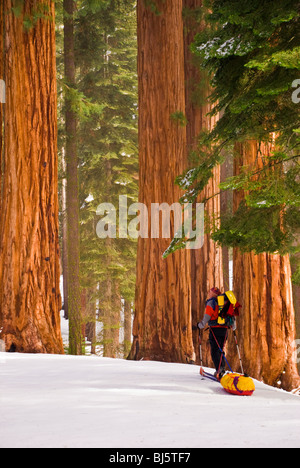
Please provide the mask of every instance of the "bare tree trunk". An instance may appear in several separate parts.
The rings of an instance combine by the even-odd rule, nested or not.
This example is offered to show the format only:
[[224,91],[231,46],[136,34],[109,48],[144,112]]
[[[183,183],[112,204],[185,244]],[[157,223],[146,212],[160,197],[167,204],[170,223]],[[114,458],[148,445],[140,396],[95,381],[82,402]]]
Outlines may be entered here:
[[144,0],[138,0],[138,50],[139,88],[139,134],[140,156],[140,188],[139,201],[147,206],[149,217],[148,239],[140,238],[138,243],[137,264],[137,281],[134,325],[133,329],[134,341],[130,357],[137,359],[143,358],[155,360],[185,362],[194,358],[194,349],[192,339],[190,269],[190,250],[178,251],[163,261],[163,253],[168,247],[171,239],[151,239],[150,233],[151,219],[151,203],[166,203],[170,205],[179,200],[181,193],[174,183],[175,178],[186,169],[186,129],[171,119],[171,114],[185,111],[184,66],[183,24],[182,15],[182,0],[170,0],[156,2],[161,13],[157,15],[145,6]]
[[132,327],[132,305],[130,301],[125,300],[124,309],[124,356],[125,358],[129,355],[131,347]]
[[[1,212],[2,196],[2,172],[3,156],[4,134],[3,130],[4,122],[4,104],[3,100],[5,91],[2,86],[5,86],[4,65],[4,4],[5,3],[1,2],[0,7],[0,80],[2,80],[0,91],[0,210]],[[0,313],[1,315],[1,310]]]
[[[232,249],[228,248],[227,246],[223,246],[222,248],[223,266],[224,290],[227,291],[231,288],[231,279],[230,275],[231,273],[229,267],[232,255]],[[220,194],[221,224],[222,222],[222,216],[228,212],[232,212],[233,206],[233,202],[232,193],[226,191]],[[233,156],[227,153],[225,162],[221,166],[220,183],[224,182],[228,178],[233,176]]]
[[[102,323],[103,321],[103,357],[112,357],[112,333],[111,324],[112,302],[112,293],[113,295],[112,280],[109,276],[105,282],[105,292],[104,301],[102,302],[103,312]],[[108,261],[108,266],[110,262],[109,257],[107,257]],[[108,238],[107,241],[111,241]]]
[[23,24],[24,16],[31,19],[34,7],[32,1],[25,1],[21,14],[17,16],[12,12],[13,4],[11,0],[6,0],[4,4],[5,14],[5,62],[6,84],[5,141],[2,208],[0,216],[0,301],[2,337],[5,341],[7,350],[34,353],[63,353],[63,346],[60,328],[60,314],[61,300],[59,284],[60,275],[58,229],[58,194],[57,127],[55,40],[54,9],[54,2],[49,0],[41,1],[51,18],[39,18],[29,30],[24,30]]
[[[67,224],[67,181],[64,176],[62,183],[62,261],[63,283],[63,293],[64,299],[63,303],[64,311],[64,318],[68,320],[68,253]],[[62,165],[64,173],[66,170],[65,151],[63,147]]]
[[[299,340],[300,334],[300,285],[298,284],[293,284],[293,297],[295,310],[296,324],[296,335]],[[300,253],[297,253],[291,256],[291,261],[292,273],[293,275],[296,271],[296,265],[298,265],[300,260]],[[300,368],[299,353],[298,354],[298,372],[300,372]]]
[[[211,109],[208,103],[208,97],[211,91],[207,77],[200,71],[190,50],[190,46],[194,39],[194,36],[205,26],[194,20],[194,15],[198,7],[202,7],[202,0],[184,0],[184,6],[186,10],[185,27],[185,70],[186,92],[186,116],[188,121],[187,128],[187,146],[188,152],[197,152],[197,138],[201,131],[209,129],[214,125],[215,120],[207,116]],[[223,289],[223,268],[222,249],[213,242],[206,233],[203,248],[191,251],[191,277],[192,299],[192,317],[194,325],[202,319],[205,309],[205,304],[208,290],[215,286]],[[210,196],[219,192],[220,174],[220,167],[216,167],[214,171],[214,175],[201,195],[201,198]],[[217,195],[208,202],[206,209],[206,216],[218,215],[220,212],[220,197]],[[208,334],[204,334],[203,339],[203,361],[206,366],[213,366],[208,339]],[[197,361],[199,359],[198,332],[194,332],[194,345],[197,352]]]
[[119,288],[118,280],[114,278],[113,281],[113,286],[114,292],[112,298],[112,303],[111,318],[110,322],[111,324],[111,328],[112,346],[111,357],[116,358],[120,357],[120,332],[121,310],[121,298]]
[[[72,109],[72,95],[67,93],[66,100],[66,111],[65,115],[67,139],[66,143],[67,183],[67,220],[68,284],[68,305],[69,327],[69,346],[70,354],[77,355],[82,354],[82,342],[83,340],[82,333],[81,300],[80,281],[80,248],[79,225],[79,198],[78,175],[77,142],[76,144],[77,124],[76,115]],[[74,0],[64,0],[64,43],[65,65],[65,76],[68,88],[75,88],[76,83],[75,76],[74,30]]]
[[85,331],[87,340],[91,343],[91,354],[96,354],[96,288],[90,288],[86,290],[87,298],[86,307],[87,311]]
[[[278,385],[287,390],[291,390],[299,386],[300,380],[297,370],[294,341],[296,336],[290,265],[289,256],[284,256],[265,254],[255,255],[251,253],[242,254],[235,248],[234,255],[234,290],[243,307],[241,316],[238,320],[238,333],[241,346],[245,370],[252,376],[272,386]],[[260,165],[261,161],[258,155],[258,144],[254,140],[243,145],[237,145],[241,158],[235,162],[235,173],[238,175],[241,165]],[[232,342],[231,347],[231,359],[234,366],[238,367],[238,360]],[[243,199],[243,192],[234,196],[234,210],[238,207],[239,202]],[[269,148],[265,148],[266,153]]]
[[103,304],[104,309],[103,320],[104,329],[103,330],[103,356],[106,357],[115,358],[119,357],[119,346],[120,322],[121,304],[121,300],[118,289],[118,285],[116,281],[111,277],[106,280],[106,287],[105,300]]

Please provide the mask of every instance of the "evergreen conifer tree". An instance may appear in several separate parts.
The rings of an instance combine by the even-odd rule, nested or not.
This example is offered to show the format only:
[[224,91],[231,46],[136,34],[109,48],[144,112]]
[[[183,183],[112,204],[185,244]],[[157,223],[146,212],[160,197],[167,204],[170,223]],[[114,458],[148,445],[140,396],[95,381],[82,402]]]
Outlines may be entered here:
[[97,214],[97,207],[102,203],[110,203],[117,209],[119,205],[119,195],[127,195],[129,205],[137,200],[138,188],[137,179],[138,167],[137,144],[137,84],[136,61],[136,20],[135,1],[114,0],[104,1],[81,0],[77,2],[74,28],[75,42],[76,85],[71,91],[72,107],[78,120],[77,137],[78,170],[79,174],[80,234],[80,263],[81,281],[82,331],[95,330],[96,319],[101,323],[101,332],[96,341],[102,345],[104,355],[115,356],[123,355],[119,342],[120,329],[123,325],[125,302],[132,303],[134,299],[136,240],[128,238],[106,239],[99,239],[96,232],[97,224],[101,218]]

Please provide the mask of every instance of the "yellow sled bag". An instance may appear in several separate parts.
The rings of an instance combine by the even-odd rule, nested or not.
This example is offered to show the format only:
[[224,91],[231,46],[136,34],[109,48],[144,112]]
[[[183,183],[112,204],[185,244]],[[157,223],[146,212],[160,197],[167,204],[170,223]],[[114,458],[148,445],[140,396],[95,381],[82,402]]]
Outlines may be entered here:
[[225,374],[221,380],[221,384],[226,391],[231,394],[243,396],[251,396],[255,390],[255,386],[253,380],[249,377],[236,373],[229,373]]

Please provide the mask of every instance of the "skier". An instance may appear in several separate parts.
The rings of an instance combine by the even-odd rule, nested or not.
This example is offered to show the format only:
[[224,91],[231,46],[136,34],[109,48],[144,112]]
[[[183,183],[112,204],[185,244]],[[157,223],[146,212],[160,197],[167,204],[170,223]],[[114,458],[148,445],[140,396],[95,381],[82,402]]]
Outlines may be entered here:
[[225,367],[224,350],[223,352],[226,342],[229,328],[236,329],[236,324],[235,319],[232,320],[230,325],[226,320],[220,319],[218,298],[222,297],[224,296],[217,287],[214,287],[209,291],[206,303],[205,313],[202,321],[197,324],[197,326],[201,331],[208,324],[210,330],[209,341],[211,349],[211,355],[216,371],[215,376],[220,380],[225,373]]

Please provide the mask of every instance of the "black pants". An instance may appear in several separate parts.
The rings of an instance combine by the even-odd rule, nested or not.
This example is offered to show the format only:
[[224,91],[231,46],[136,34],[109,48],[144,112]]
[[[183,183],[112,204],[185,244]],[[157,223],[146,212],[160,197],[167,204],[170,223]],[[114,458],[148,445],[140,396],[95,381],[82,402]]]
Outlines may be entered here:
[[226,367],[224,356],[222,358],[222,354],[219,348],[224,349],[227,337],[228,329],[226,328],[214,328],[210,330],[209,340],[211,349],[211,356],[215,367],[217,372],[222,371],[220,370],[225,370],[225,365]]

